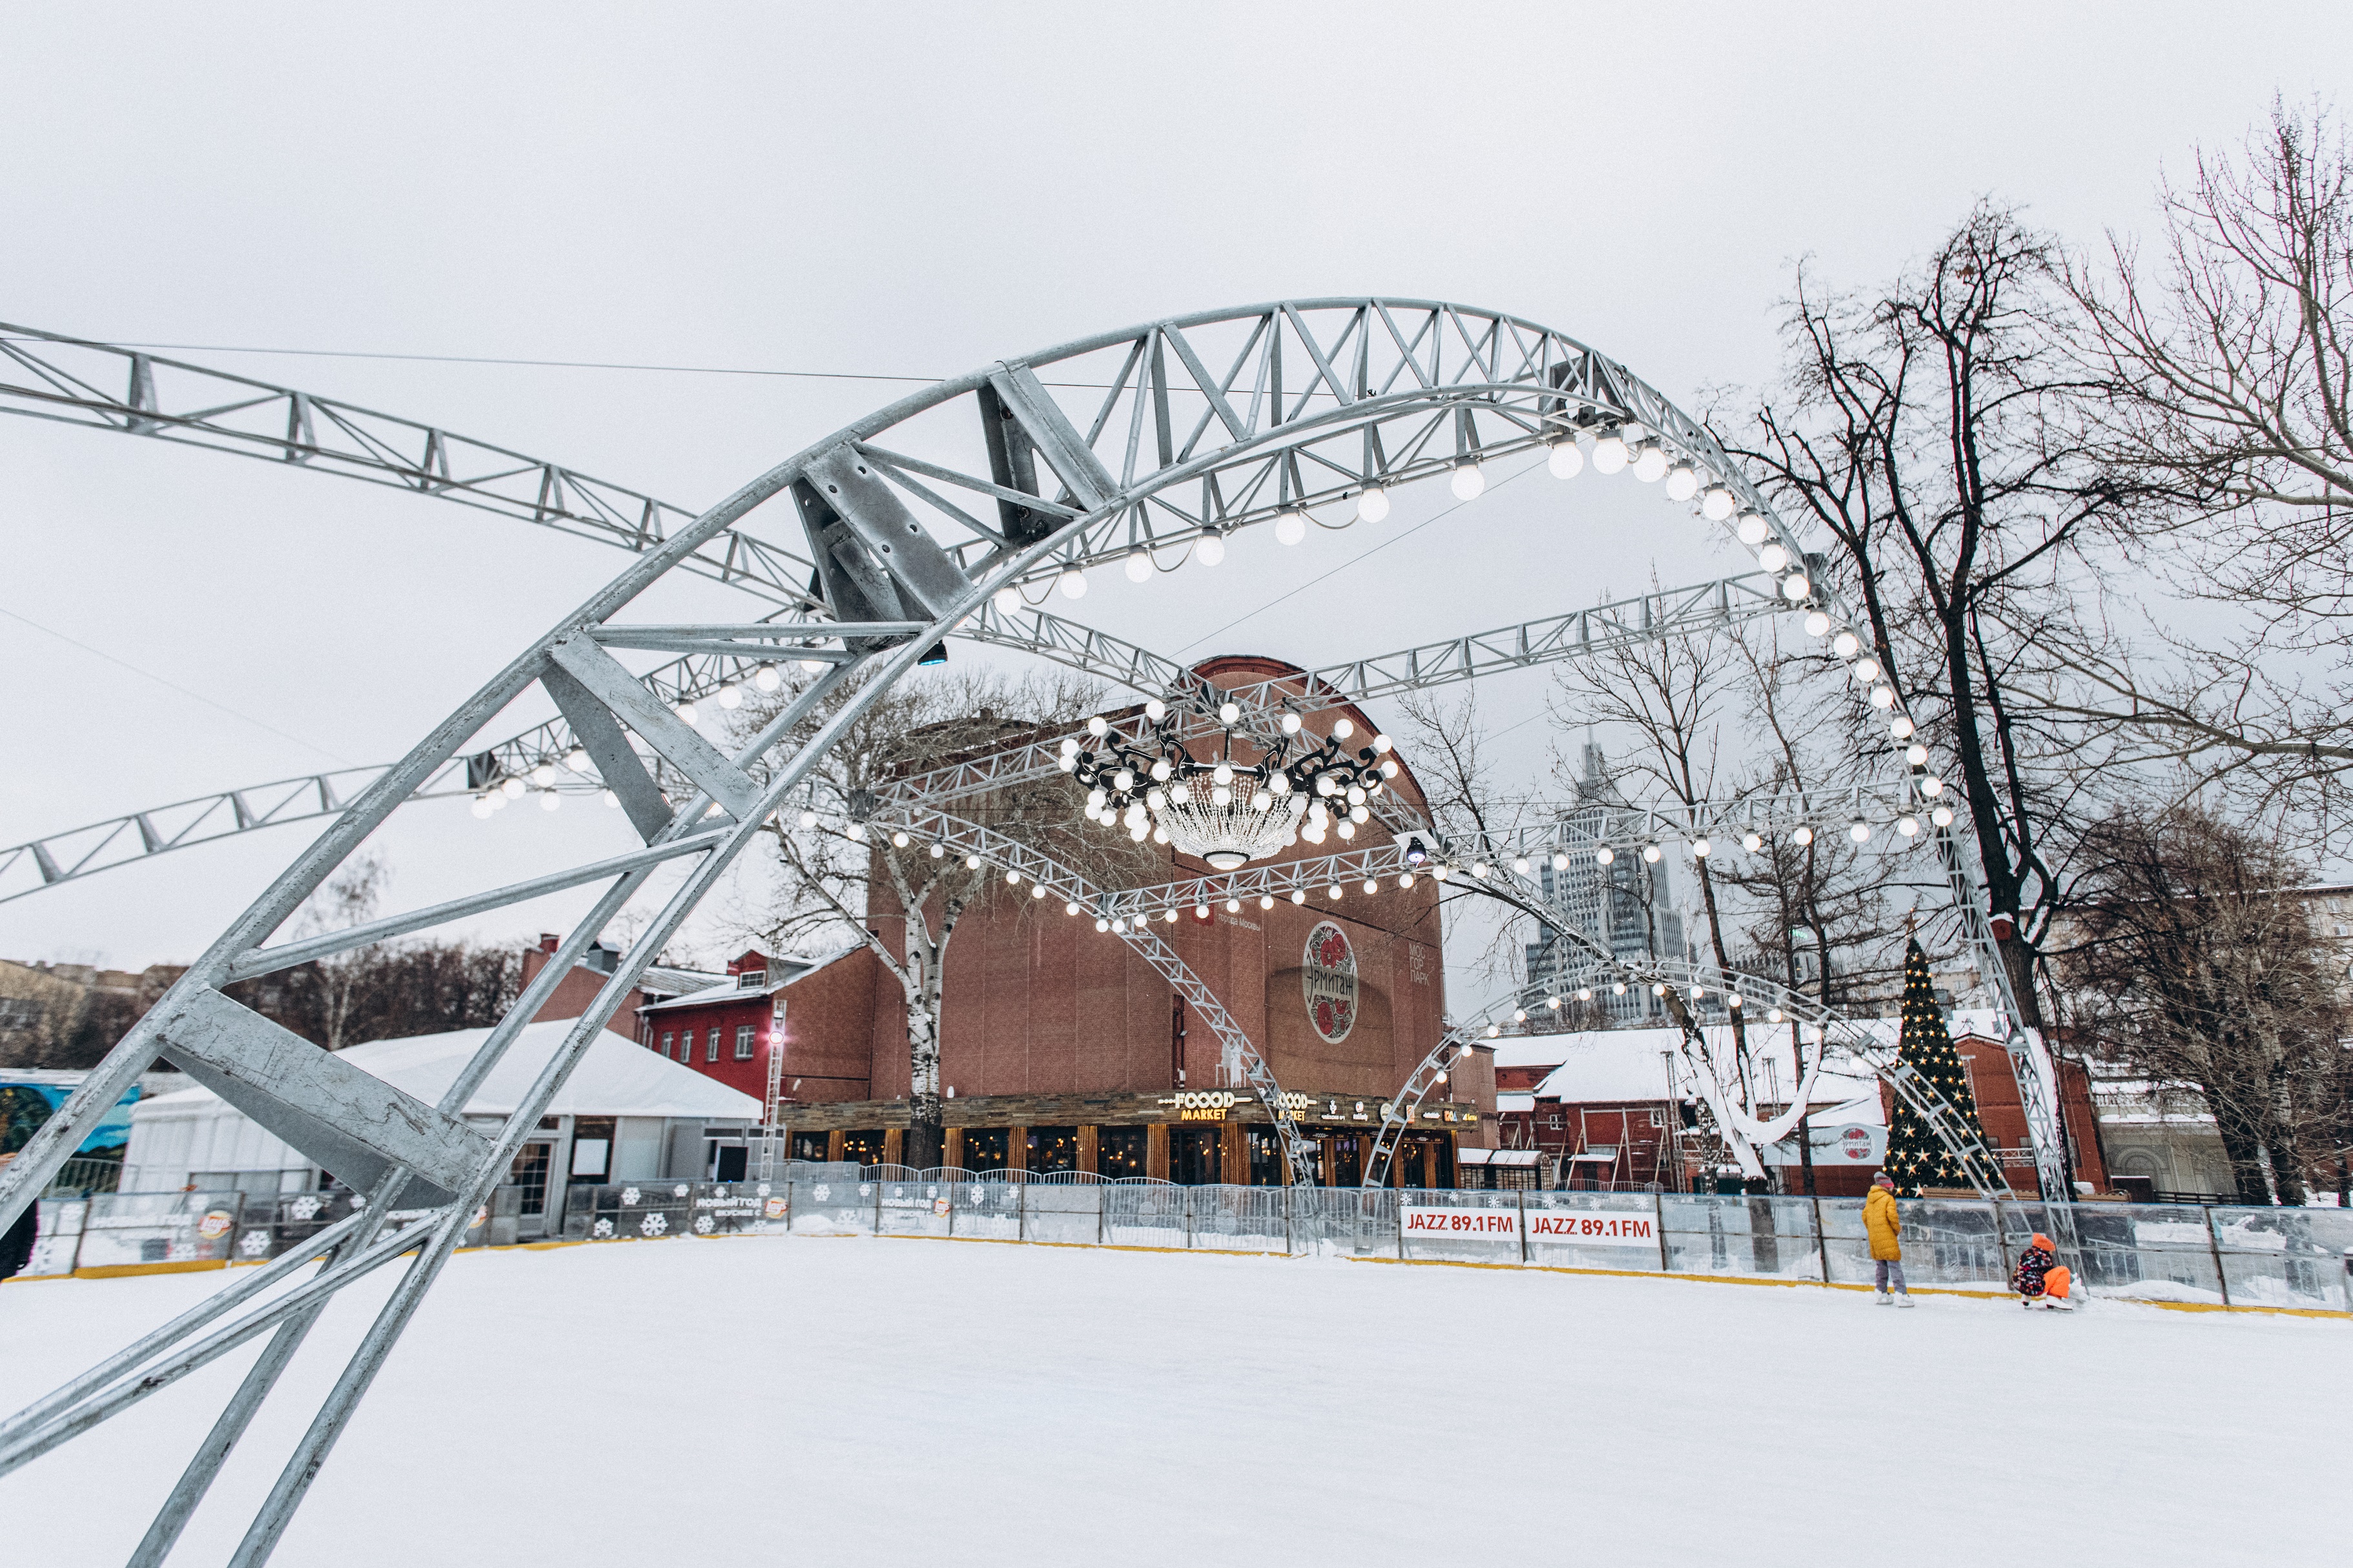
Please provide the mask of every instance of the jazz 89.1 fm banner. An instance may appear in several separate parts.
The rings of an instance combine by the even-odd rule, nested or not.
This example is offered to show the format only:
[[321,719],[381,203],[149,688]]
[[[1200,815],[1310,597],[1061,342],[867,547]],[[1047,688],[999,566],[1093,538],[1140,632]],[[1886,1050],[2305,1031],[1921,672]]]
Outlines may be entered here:
[[1400,1228],[1405,1239],[1487,1240],[1516,1246],[1521,1242],[1523,1223],[1529,1243],[1636,1248],[1655,1251],[1659,1244],[1654,1216],[1633,1212],[1536,1210],[1523,1215],[1516,1207],[1478,1208],[1409,1205],[1399,1207]]

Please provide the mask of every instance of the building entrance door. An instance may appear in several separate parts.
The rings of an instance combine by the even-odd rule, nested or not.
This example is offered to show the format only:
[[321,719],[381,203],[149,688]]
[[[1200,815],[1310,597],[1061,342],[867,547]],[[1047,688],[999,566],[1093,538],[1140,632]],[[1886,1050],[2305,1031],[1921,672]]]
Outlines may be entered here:
[[1169,1132],[1170,1180],[1176,1184],[1211,1184],[1222,1182],[1222,1126],[1172,1127]]
[[521,1146],[511,1165],[507,1182],[520,1189],[518,1235],[537,1237],[546,1234],[546,1201],[554,1144],[553,1140],[534,1140]]

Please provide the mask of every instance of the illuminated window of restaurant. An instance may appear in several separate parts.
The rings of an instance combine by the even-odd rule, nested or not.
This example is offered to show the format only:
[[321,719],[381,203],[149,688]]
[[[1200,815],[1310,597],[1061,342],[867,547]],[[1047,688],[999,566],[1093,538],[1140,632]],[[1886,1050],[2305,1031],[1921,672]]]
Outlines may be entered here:
[[1007,1167],[1008,1129],[998,1128],[965,1128],[963,1141],[963,1163],[965,1168],[975,1171],[1002,1170]]
[[1028,1128],[1028,1170],[1038,1173],[1077,1170],[1078,1131],[1076,1126]]
[[1148,1131],[1144,1126],[1104,1126],[1098,1132],[1097,1172],[1105,1179],[1145,1176]]

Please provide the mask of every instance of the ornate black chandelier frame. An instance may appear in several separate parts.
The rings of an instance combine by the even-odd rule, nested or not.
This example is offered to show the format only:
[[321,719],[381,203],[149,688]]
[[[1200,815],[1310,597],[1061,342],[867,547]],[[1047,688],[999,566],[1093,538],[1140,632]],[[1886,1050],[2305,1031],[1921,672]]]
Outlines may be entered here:
[[1243,710],[1230,700],[1219,707],[1215,754],[1206,761],[1192,752],[1182,712],[1155,699],[1145,705],[1134,740],[1102,715],[1089,721],[1089,742],[1071,736],[1061,742],[1060,765],[1089,791],[1085,815],[1104,826],[1124,826],[1132,839],[1169,843],[1223,872],[1284,848],[1301,837],[1320,844],[1330,830],[1347,839],[1371,816],[1371,805],[1399,771],[1388,736],[1377,733],[1353,750],[1344,743],[1356,736],[1353,721],[1340,717],[1324,737],[1306,731],[1299,713],[1285,712],[1274,735],[1250,734],[1256,761],[1236,759],[1234,746]]

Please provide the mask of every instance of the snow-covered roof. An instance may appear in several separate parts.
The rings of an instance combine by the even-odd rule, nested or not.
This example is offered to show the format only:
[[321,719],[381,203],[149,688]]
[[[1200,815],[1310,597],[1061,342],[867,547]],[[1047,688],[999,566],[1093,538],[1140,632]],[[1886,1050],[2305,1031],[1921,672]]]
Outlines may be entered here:
[[[553,1115],[757,1120],[761,1102],[608,1030],[600,1029],[546,1111]],[[361,1044],[338,1052],[339,1058],[428,1104],[438,1103],[491,1031],[479,1028]],[[547,1020],[526,1026],[465,1108],[466,1115],[511,1115],[575,1023],[572,1020]],[[235,1113],[208,1089],[194,1088],[142,1100],[133,1111],[133,1121]]]
[[1532,1167],[1538,1163],[1540,1152],[1534,1150],[1489,1150],[1464,1146],[1457,1151],[1457,1163],[1472,1165],[1488,1164],[1513,1167]]
[[1534,1111],[1535,1096],[1531,1093],[1497,1093],[1496,1110],[1500,1113]]
[[854,942],[828,954],[814,959],[793,955],[776,955],[772,960],[766,984],[745,987],[736,976],[700,976],[706,983],[691,991],[640,1007],[639,1014],[713,1005],[734,1000],[762,998],[781,991],[863,949],[863,942]]
[[[1674,1052],[1677,1079],[1684,1098],[1690,1094],[1689,1071],[1680,1058],[1681,1032],[1670,1027],[1583,1031],[1549,1037],[1558,1048],[1560,1064],[1533,1091],[1534,1097],[1574,1103],[1659,1100],[1667,1098],[1667,1068],[1662,1054]],[[1753,1087],[1759,1100],[1772,1102],[1792,1095],[1798,1084],[1787,1028],[1769,1026],[1750,1030],[1746,1040],[1753,1061],[1772,1064],[1772,1072]],[[1817,1079],[1811,1097],[1814,1101],[1854,1100],[1875,1091],[1874,1079],[1825,1069]],[[1728,1026],[1711,1026],[1702,1031],[1710,1053],[1729,1061],[1732,1035]]]

